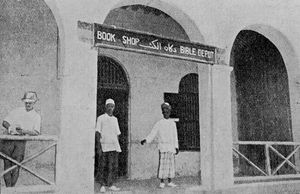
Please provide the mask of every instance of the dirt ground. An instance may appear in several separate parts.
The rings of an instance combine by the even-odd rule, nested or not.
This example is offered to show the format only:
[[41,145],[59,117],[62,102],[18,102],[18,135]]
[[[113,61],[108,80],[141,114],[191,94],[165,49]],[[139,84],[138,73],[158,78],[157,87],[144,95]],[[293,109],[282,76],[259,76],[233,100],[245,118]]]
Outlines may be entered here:
[[[159,179],[155,178],[148,179],[144,180],[133,180],[119,179],[115,185],[121,188],[121,193],[151,193],[153,194],[158,193],[182,193],[182,191],[186,188],[200,185],[201,181],[200,182],[200,177],[196,176],[185,176],[183,177],[174,177],[173,182],[178,186],[175,188],[171,188],[165,187],[167,188],[162,189],[158,187],[160,182]],[[95,182],[95,193],[100,193],[100,187],[99,183]]]

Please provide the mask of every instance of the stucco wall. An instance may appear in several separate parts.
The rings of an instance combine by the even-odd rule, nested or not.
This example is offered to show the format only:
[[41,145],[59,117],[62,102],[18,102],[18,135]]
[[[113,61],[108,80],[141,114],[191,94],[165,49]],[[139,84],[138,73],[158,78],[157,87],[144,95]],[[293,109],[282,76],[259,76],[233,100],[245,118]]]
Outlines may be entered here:
[[201,0],[196,2],[174,1],[170,0],[156,1],[146,1],[127,0],[125,1],[115,1],[112,5],[117,4],[112,9],[119,5],[121,6],[133,4],[142,4],[155,7],[160,9],[174,18],[182,25],[187,32],[189,27],[185,25],[189,22],[177,16],[181,14],[174,14],[174,10],[178,9],[189,18],[194,25],[199,28],[199,34],[195,37],[191,36],[191,41],[198,41],[200,36],[204,37],[200,42],[207,44],[216,46],[225,49],[225,62],[229,65],[230,58],[230,54],[234,40],[239,32],[244,29],[248,29],[253,30],[267,37],[270,41],[276,45],[284,59],[285,64],[287,68],[289,79],[291,108],[292,118],[293,132],[295,140],[300,140],[300,133],[298,129],[300,125],[298,118],[300,114],[299,103],[297,99],[299,99],[299,53],[300,50],[299,45],[300,40],[298,37],[299,32],[298,23],[298,10],[300,6],[299,2],[295,0],[290,1],[286,3],[278,0],[274,1],[269,0],[263,1],[256,0],[252,1],[242,1],[238,0],[230,1],[212,1],[208,4]]
[[[272,0],[261,1],[257,0],[209,1],[199,0],[195,1],[173,0],[156,0],[152,1],[142,0],[123,0],[119,1],[105,0],[68,0],[64,1],[52,0],[46,0],[52,9],[59,24],[62,41],[61,53],[64,69],[62,73],[64,81],[63,93],[61,98],[63,113],[61,119],[62,135],[59,164],[60,185],[67,191],[81,192],[93,190],[93,167],[92,160],[93,144],[88,141],[93,138],[94,132],[91,128],[96,120],[90,117],[95,113],[94,109],[96,102],[95,96],[96,86],[96,63],[97,56],[96,51],[90,49],[90,45],[79,42],[76,32],[76,25],[78,20],[102,23],[110,10],[114,8],[117,3],[124,4],[140,2],[145,5],[159,7],[179,22],[192,36],[191,41],[199,41],[225,49],[226,53],[225,62],[229,65],[230,52],[234,39],[240,30],[258,24],[253,30],[264,33],[279,49],[288,68],[293,128],[294,134],[300,136],[300,119],[299,99],[300,95],[299,55],[300,51],[299,24],[299,2],[295,0],[288,1]],[[145,135],[146,130],[139,131],[139,127],[148,126],[147,131],[160,116],[159,108],[155,109],[150,108],[148,114],[142,115],[151,118],[146,123],[135,126],[130,126],[130,130],[137,132],[131,136],[138,139]],[[23,95],[23,91],[7,98],[9,92],[3,93],[4,99],[11,99],[12,103],[17,103],[16,99]],[[163,97],[158,95],[157,100],[149,100],[153,107],[158,107]],[[151,150],[150,156],[157,157],[157,152],[145,147],[139,151],[145,153]],[[15,83],[15,80],[3,81],[4,91],[11,87],[6,84]],[[152,171],[157,162],[156,158],[151,158],[150,172]],[[1,113],[3,117],[10,107],[5,107]],[[2,38],[0,43],[1,51],[1,68],[3,59],[2,52]],[[132,119],[136,116],[133,108],[131,103]],[[47,93],[38,91],[41,99]],[[8,24],[1,24],[1,39],[2,37],[2,30]],[[69,152],[75,145],[78,149],[74,152]],[[273,27],[263,29],[261,24]],[[131,96],[131,102],[136,98],[141,99],[137,96]],[[172,91],[175,91],[175,84],[171,84]],[[148,83],[156,83],[152,77]],[[187,17],[190,21],[184,20],[182,15]],[[0,79],[6,78],[4,72]],[[278,33],[273,33],[272,29],[276,29]],[[122,56],[122,65],[126,57]],[[26,81],[23,75],[21,83]],[[82,160],[77,160],[80,153]],[[13,57],[19,61],[21,57]],[[131,83],[132,87],[139,83]],[[197,30],[191,32],[188,28]],[[42,116],[44,109],[41,105]],[[142,153],[135,156],[142,157]],[[195,33],[198,29],[201,34]],[[192,28],[189,24],[195,24]],[[56,87],[50,91],[56,91]],[[140,107],[141,101],[136,107]],[[132,157],[131,162],[136,161]],[[75,129],[77,133],[72,133]],[[22,3],[27,1],[18,1]],[[179,78],[175,81],[178,83]]]
[[32,90],[37,92],[39,100],[36,106],[42,117],[42,134],[58,134],[59,130],[59,110],[60,106],[59,95],[59,85],[60,81],[57,77],[57,26],[51,11],[43,1],[13,1],[1,0],[0,14],[1,18],[0,23],[1,34],[0,55],[0,76],[1,82],[0,87],[1,91],[0,104],[0,118],[4,118],[9,111],[16,107],[24,105],[21,99],[25,91]]
[[[156,121],[162,118],[160,106],[164,99],[163,96],[164,92],[178,93],[178,89],[181,78],[190,73],[197,73],[197,63],[180,60],[130,52],[107,49],[99,49],[99,54],[111,57],[120,63],[124,68],[128,75],[130,84],[129,105],[130,103],[129,112],[130,117],[129,120],[129,142],[130,178],[147,178],[156,176],[158,161],[158,157],[157,142],[153,142],[149,145],[141,146],[139,143],[151,130]],[[176,158],[176,166],[178,175],[198,175],[200,167],[200,152],[181,152]]]

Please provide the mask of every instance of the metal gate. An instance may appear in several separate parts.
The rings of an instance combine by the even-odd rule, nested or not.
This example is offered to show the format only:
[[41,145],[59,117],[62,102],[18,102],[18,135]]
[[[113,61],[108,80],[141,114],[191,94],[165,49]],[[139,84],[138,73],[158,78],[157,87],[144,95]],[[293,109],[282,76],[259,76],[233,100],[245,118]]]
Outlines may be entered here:
[[[126,75],[122,67],[117,62],[112,59],[108,57],[102,56],[98,56],[98,76],[97,99],[97,117],[105,112],[105,100],[109,98],[114,99],[115,103],[115,109],[114,114],[118,119],[121,135],[119,136],[119,140],[122,151],[119,155],[119,176],[127,176],[127,168],[128,164],[127,160],[128,156],[128,102],[129,86]],[[95,167],[95,171],[98,167],[98,163],[96,156]]]

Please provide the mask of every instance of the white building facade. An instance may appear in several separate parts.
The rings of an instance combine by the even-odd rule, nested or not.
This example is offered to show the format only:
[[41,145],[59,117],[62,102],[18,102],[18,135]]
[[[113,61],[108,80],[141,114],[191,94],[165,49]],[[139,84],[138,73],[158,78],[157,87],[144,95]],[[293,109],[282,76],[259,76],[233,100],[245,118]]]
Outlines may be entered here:
[[[291,141],[298,142],[300,137],[299,122],[300,76],[299,63],[300,43],[299,12],[300,4],[296,1],[221,1],[141,0],[124,0],[120,1],[98,0],[51,0],[39,1],[38,6],[34,7],[34,1],[3,1],[3,18],[23,18],[11,9],[19,5],[20,13],[29,14],[28,19],[15,26],[10,22],[1,22],[1,26],[8,26],[12,28],[1,28],[4,45],[0,46],[2,53],[0,74],[3,75],[1,87],[5,94],[0,101],[6,109],[1,111],[2,118],[12,106],[7,104],[8,95],[12,104],[22,95],[23,90],[37,90],[40,100],[38,106],[43,118],[42,133],[58,135],[57,182],[57,192],[62,193],[94,193],[95,145],[95,122],[105,98],[115,96],[117,102],[121,102],[119,114],[124,127],[122,143],[124,152],[122,156],[125,161],[121,174],[130,179],[147,179],[155,176],[158,157],[156,144],[152,144],[142,147],[139,142],[149,133],[153,125],[161,116],[160,104],[166,99],[167,95],[180,93],[180,83],[186,76],[197,75],[198,106],[198,149],[182,149],[176,160],[177,176],[201,176],[201,184],[198,189],[208,191],[230,190],[235,187],[234,181],[233,142],[238,140],[253,141]],[[214,63],[201,62],[184,58],[179,58],[105,47],[95,47],[92,42],[93,38],[92,23],[108,25],[141,33],[155,34],[161,37],[216,47],[216,59]],[[113,65],[120,79],[120,84],[110,84],[100,79],[108,71],[101,69],[105,73],[99,75],[101,64]],[[267,134],[272,134],[271,128],[277,128],[275,134],[288,134],[280,139],[277,135],[273,139]],[[22,56],[14,44],[22,43],[21,49],[29,51]],[[28,38],[34,31],[38,37],[36,41]],[[142,14],[144,19],[137,17],[130,18],[136,14]],[[27,27],[19,27],[23,22],[28,23]],[[39,18],[45,18],[40,22],[48,25],[38,24]],[[16,27],[17,33],[11,33]],[[32,9],[37,11],[28,13]],[[9,34],[16,34],[12,38]],[[22,68],[19,72],[13,71]],[[17,36],[18,32],[23,35]]]

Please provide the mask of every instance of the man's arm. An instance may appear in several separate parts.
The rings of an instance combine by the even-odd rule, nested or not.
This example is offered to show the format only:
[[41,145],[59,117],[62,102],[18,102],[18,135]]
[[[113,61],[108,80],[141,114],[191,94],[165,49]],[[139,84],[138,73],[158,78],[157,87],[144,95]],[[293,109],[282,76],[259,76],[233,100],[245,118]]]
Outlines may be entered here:
[[101,119],[99,116],[96,120],[95,135],[95,145],[96,151],[99,155],[102,151],[100,140],[102,138],[101,131],[102,133],[101,124]]
[[39,115],[34,122],[35,122],[33,129],[33,130],[22,129],[21,127],[16,127],[16,130],[19,134],[24,135],[36,136],[40,134],[41,122],[41,118]]
[[116,120],[116,133],[118,137],[120,134],[121,134],[119,125],[118,120],[117,118]]
[[159,129],[159,125],[160,124],[156,123],[151,131],[147,137],[141,141],[141,144],[144,145],[146,143],[151,143],[157,134],[157,133]]
[[14,118],[16,113],[16,109],[13,110],[8,113],[8,114],[3,120],[2,126],[6,129],[7,129],[8,134],[17,134],[14,124],[14,122],[15,118]]
[[178,137],[176,124],[174,121],[173,127],[174,131],[173,132],[175,143],[174,141],[174,146],[177,150],[179,148],[178,141]]
[[98,130],[97,132],[96,130],[95,135],[95,147],[97,152],[99,152],[101,150],[101,146],[100,141],[101,135]]
[[9,122],[5,120],[4,120],[2,124],[2,125],[6,130],[7,128],[8,134],[12,134],[15,135],[19,133],[15,130],[17,129],[12,128]]
[[178,138],[177,129],[175,121],[174,124],[174,134],[173,132],[175,143],[174,141],[174,145],[176,152],[175,154],[177,155],[179,153]]
[[24,135],[36,136],[40,134],[39,132],[35,130],[33,131],[28,130],[20,128],[21,127],[17,127],[16,130],[19,134]]
[[10,126],[10,124],[6,121],[4,120],[2,124],[3,127],[8,130]]
[[100,142],[101,137],[102,139],[102,133],[101,135],[102,131],[102,121],[100,117],[101,116],[99,116],[96,121],[95,135],[95,139],[96,137],[99,142]]

